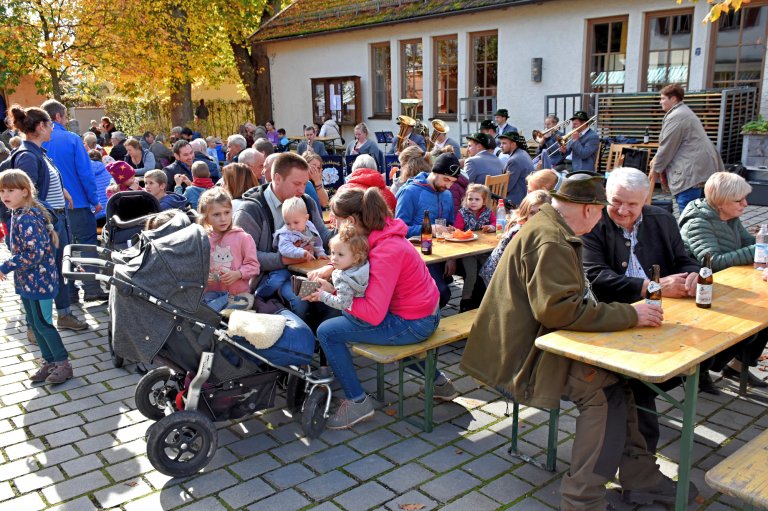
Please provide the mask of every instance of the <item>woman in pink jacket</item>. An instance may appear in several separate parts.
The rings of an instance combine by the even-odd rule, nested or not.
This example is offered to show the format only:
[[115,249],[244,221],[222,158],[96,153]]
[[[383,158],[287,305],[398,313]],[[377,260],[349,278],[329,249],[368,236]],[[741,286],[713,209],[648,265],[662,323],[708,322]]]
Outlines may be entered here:
[[[364,297],[354,298],[352,305],[341,316],[327,320],[318,327],[317,336],[335,376],[341,384],[346,397],[326,425],[331,429],[345,429],[374,415],[372,399],[366,395],[357,376],[347,344],[358,342],[386,345],[406,345],[420,342],[428,338],[437,328],[440,318],[438,290],[418,252],[406,238],[407,226],[400,220],[394,220],[378,188],[370,188],[364,191],[359,189],[346,189],[335,195],[331,203],[331,210],[338,222],[350,224],[368,238],[370,271],[369,283]],[[439,371],[435,376],[435,398],[452,401],[457,395],[451,382]],[[314,276],[327,279],[333,268],[327,267]],[[321,278],[323,289],[333,293],[333,286]],[[320,292],[307,297],[311,301],[317,301]]]

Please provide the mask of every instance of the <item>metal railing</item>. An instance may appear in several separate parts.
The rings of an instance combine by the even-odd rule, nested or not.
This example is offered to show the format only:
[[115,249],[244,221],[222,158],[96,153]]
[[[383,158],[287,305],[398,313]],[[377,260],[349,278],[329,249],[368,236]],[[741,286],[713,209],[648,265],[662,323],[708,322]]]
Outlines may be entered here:
[[459,99],[459,113],[458,117],[459,125],[459,139],[461,143],[467,135],[478,132],[480,123],[484,120],[488,119],[492,119],[497,107],[497,100],[496,96],[474,96]]

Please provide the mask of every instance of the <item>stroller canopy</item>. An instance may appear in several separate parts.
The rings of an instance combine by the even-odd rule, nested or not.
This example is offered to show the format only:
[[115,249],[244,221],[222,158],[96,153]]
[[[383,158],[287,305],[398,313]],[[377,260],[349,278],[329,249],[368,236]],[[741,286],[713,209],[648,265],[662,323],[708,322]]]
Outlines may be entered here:
[[[208,277],[210,250],[207,234],[201,226],[195,224],[189,225],[189,221],[184,214],[179,214],[166,224],[155,230],[142,233],[139,254],[115,266],[114,277],[139,288],[155,298],[165,301],[187,315],[196,315]],[[114,347],[117,354],[132,360],[150,362],[163,345],[174,326],[175,321],[173,315],[137,296],[120,294],[112,288],[110,306]]]

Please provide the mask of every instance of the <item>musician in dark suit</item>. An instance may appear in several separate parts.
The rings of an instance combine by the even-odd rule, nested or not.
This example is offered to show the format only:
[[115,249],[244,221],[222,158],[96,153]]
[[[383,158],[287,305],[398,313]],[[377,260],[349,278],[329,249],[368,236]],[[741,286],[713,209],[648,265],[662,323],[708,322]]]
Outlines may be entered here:
[[[539,147],[537,151],[537,156],[541,155],[545,152],[548,158],[541,156],[538,161],[543,163],[542,168],[552,168],[558,170],[563,170],[565,155],[559,151],[557,137],[562,137],[564,133],[561,131],[552,131],[539,142]],[[558,125],[560,121],[556,115],[551,114],[546,117],[544,122],[545,130],[548,130]]]
[[321,156],[328,156],[328,154],[324,143],[319,141],[315,140],[316,135],[314,126],[305,126],[304,135],[307,139],[298,144],[297,153],[301,155],[302,154],[309,149]]
[[[572,171],[594,171],[598,148],[599,148],[600,138],[596,132],[587,126],[573,133],[565,148],[561,148],[561,153],[565,156],[571,155],[572,160]],[[587,113],[583,111],[577,111],[571,118],[573,129],[577,130],[589,120]]]
[[[422,151],[426,152],[426,143],[424,138],[422,135],[415,133],[413,126],[407,126],[406,130],[403,136],[406,138],[404,148],[410,145],[415,145],[419,147]],[[399,151],[397,151],[398,141],[396,138],[394,142],[387,153],[392,154],[399,154]]]
[[491,152],[494,147],[494,142],[492,137],[485,133],[475,133],[475,134],[467,136],[469,157],[464,161],[464,170],[468,178],[470,183],[485,184],[485,180],[486,176],[496,176],[501,174],[503,169],[502,162]]
[[518,128],[508,123],[509,114],[507,109],[499,109],[494,113],[495,122],[497,126],[496,134],[495,136],[497,145],[501,144],[500,143],[500,136],[505,133],[510,132],[519,132]]
[[509,179],[506,199],[518,206],[527,193],[527,188],[526,177],[534,171],[534,166],[528,151],[526,138],[517,132],[507,132],[500,135],[499,139],[505,152],[509,152],[509,157],[502,172],[510,175]]

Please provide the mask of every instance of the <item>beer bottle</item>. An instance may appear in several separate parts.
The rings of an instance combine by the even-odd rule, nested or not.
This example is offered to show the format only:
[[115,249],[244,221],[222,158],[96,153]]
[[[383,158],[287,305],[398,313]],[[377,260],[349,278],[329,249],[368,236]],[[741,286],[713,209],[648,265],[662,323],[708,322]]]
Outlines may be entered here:
[[696,296],[696,306],[700,308],[710,308],[712,303],[713,293],[712,295],[713,285],[713,273],[711,267],[711,254],[707,253],[704,258],[704,264],[700,270],[697,281]]
[[652,278],[648,285],[646,293],[646,303],[662,306],[662,297],[660,281],[660,265],[652,265]]
[[429,216],[428,210],[424,210],[424,217],[421,230],[421,250],[422,254],[427,255],[432,255],[432,228]]
[[754,268],[761,269],[768,267],[768,224],[762,224],[759,231],[756,236],[755,252],[754,257]]

